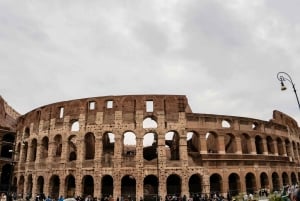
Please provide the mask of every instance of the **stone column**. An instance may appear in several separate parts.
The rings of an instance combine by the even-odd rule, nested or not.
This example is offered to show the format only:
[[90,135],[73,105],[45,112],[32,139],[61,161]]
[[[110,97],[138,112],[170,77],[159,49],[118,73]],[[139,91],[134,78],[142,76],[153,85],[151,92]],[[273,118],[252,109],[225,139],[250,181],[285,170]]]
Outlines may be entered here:
[[202,134],[204,133],[201,133],[199,138],[200,150],[200,154],[207,154],[207,146],[206,137],[206,133]]
[[278,145],[276,140],[273,140],[272,144],[274,148],[274,155],[278,156],[279,155],[278,152]]
[[267,142],[266,138],[262,138],[263,148],[263,155],[268,155],[269,154],[268,151]]
[[221,154],[225,154],[225,135],[224,133],[220,133],[222,134],[218,135],[218,153]]
[[142,131],[137,131],[139,137],[136,137],[136,168],[137,172],[136,185],[136,198],[138,201],[140,197],[143,197],[143,137],[141,137],[141,135]]
[[251,137],[250,139],[251,149],[251,154],[257,154],[256,146],[255,141],[255,137]]
[[235,136],[236,142],[236,153],[238,154],[242,154],[242,150],[241,139],[240,135],[235,135],[236,137]]

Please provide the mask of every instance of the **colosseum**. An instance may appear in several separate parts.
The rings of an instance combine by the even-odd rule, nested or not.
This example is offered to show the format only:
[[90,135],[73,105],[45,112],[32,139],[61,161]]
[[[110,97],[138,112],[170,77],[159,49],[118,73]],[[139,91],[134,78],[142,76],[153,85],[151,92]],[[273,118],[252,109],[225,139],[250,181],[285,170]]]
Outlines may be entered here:
[[59,102],[39,107],[23,115],[19,114],[0,97],[1,171],[1,191],[12,193],[24,198],[28,195],[34,196],[43,194],[52,198],[82,196],[90,195],[98,198],[109,196],[117,200],[138,200],[142,198],[146,200],[162,200],[169,195],[187,196],[214,193],[236,195],[246,193],[254,193],[263,188],[272,192],[280,190],[284,185],[297,183],[300,179],[300,144],[298,124],[293,118],[279,111],[273,111],[273,117],[268,121],[245,117],[210,114],[193,113],[185,95],[126,95],[122,96],[111,96],[95,97]]

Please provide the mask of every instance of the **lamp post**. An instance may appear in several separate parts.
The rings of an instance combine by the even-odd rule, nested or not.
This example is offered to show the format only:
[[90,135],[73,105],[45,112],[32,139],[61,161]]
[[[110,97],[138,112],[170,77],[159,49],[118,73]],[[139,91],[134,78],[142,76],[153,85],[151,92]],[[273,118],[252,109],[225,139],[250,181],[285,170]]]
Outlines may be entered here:
[[297,93],[295,88],[295,84],[294,84],[290,75],[285,72],[278,72],[277,75],[277,79],[280,81],[281,85],[281,90],[283,91],[287,89],[285,85],[284,84],[285,81],[287,81],[292,85],[293,89],[294,92],[297,100],[298,106],[299,110],[300,109],[300,105]]

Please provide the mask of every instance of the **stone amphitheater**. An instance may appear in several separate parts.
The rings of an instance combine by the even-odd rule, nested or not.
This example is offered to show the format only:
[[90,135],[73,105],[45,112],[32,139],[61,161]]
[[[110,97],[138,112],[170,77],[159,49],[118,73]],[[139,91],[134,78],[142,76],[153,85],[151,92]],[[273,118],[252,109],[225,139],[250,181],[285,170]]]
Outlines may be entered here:
[[[291,117],[279,111],[273,111],[273,117],[268,121],[245,117],[210,114],[193,113],[189,105],[187,97],[183,95],[126,95],[122,96],[111,96],[95,97],[59,102],[39,107],[21,116],[4,102],[0,102],[1,108],[0,118],[1,132],[1,190],[15,193],[24,199],[29,193],[33,196],[42,194],[56,198],[60,196],[69,197],[90,195],[98,198],[109,195],[115,199],[123,197],[138,201],[141,197],[146,200],[157,199],[157,194],[162,198],[168,195],[189,196],[196,194],[207,194],[212,193],[237,195],[243,193],[254,193],[262,189],[266,189],[271,192],[280,190],[284,185],[297,183],[300,179],[300,149],[299,128],[297,122]],[[11,177],[3,173],[8,170],[14,173]]]

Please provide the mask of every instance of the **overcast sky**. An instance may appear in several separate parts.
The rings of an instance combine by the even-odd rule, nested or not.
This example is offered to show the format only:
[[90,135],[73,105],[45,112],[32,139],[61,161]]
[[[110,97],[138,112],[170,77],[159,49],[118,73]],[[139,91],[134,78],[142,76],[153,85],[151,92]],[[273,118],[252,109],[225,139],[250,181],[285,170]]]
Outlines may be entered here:
[[272,117],[273,110],[279,110],[293,117],[300,123],[300,112],[291,84],[286,81],[287,90],[282,92],[276,76],[281,70],[291,75],[296,87],[300,92],[300,1],[264,0],[149,0],[109,0],[105,1],[97,0],[80,1],[74,0],[26,0],[22,1],[0,0],[0,95],[13,107],[22,114],[44,105],[65,100],[99,96],[137,94],[175,94],[186,95],[194,113],[203,113],[249,117],[269,121]]

